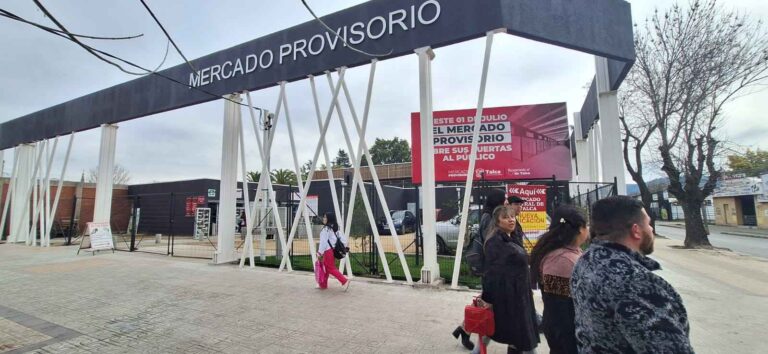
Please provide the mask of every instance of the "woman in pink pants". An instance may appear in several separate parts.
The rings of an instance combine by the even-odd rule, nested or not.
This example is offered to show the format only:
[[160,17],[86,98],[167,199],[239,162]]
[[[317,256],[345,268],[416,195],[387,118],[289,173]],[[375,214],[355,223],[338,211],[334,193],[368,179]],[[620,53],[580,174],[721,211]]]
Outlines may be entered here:
[[343,233],[339,230],[335,214],[329,212],[324,214],[323,219],[324,226],[320,233],[320,240],[318,252],[318,257],[320,257],[325,268],[325,277],[319,287],[321,289],[326,289],[329,276],[332,275],[342,284],[344,291],[348,289],[350,281],[337,269],[332,247],[336,244],[337,240],[341,240],[345,247],[348,247],[348,240]]

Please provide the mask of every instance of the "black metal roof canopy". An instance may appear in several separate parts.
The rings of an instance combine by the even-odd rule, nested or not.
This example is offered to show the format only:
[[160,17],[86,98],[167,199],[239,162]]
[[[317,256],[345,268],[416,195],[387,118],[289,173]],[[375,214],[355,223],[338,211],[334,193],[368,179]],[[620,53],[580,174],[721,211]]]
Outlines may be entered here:
[[[622,0],[373,0],[323,17],[324,21],[357,48],[372,53],[390,53],[384,59],[410,54],[417,48],[428,46],[435,48],[484,36],[487,31],[504,28],[511,34],[608,58],[611,87],[617,90],[635,59],[630,4]],[[188,65],[183,64],[161,71],[164,75],[198,87],[219,96],[245,90],[253,91],[275,85],[281,81],[295,81],[343,66],[352,67],[367,64],[372,58],[347,48],[315,20],[301,24],[191,61],[201,75],[193,75]],[[154,75],[148,75],[0,124],[0,150],[22,144],[120,122],[217,99],[212,96]],[[593,103],[585,102],[586,111],[597,112],[595,99]],[[595,120],[597,115],[582,115],[582,120]]]

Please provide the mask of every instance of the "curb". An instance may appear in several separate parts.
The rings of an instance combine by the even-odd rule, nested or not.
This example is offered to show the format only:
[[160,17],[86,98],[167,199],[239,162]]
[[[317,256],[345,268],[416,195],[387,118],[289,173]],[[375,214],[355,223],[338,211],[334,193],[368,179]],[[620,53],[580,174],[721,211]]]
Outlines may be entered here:
[[721,234],[731,235],[744,237],[755,238],[764,239],[768,239],[768,235],[765,236],[761,235],[751,234],[732,232],[721,232]]
[[[768,235],[764,235],[745,233],[736,232],[728,231],[721,231],[720,234],[737,236],[753,238],[768,239]],[[670,225],[662,225],[660,226],[676,228],[680,229],[684,229],[684,225],[672,224]]]

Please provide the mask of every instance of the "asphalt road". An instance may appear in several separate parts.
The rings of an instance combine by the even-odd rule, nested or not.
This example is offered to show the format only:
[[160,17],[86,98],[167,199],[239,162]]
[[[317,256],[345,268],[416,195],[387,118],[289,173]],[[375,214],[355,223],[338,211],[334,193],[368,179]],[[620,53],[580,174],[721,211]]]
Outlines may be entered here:
[[[743,353],[768,354],[768,344],[765,340],[765,315],[768,310],[768,259],[719,250],[687,250],[672,247],[681,245],[682,241],[658,238],[656,242],[655,250],[651,257],[659,261],[663,269],[655,273],[668,281],[681,295],[688,314],[691,342],[697,354]],[[666,227],[658,231],[662,234],[672,228]],[[676,236],[683,232],[675,232]],[[718,244],[713,238],[713,244]]]
[[[727,248],[735,252],[766,258],[768,258],[768,239],[762,238],[757,238],[723,234],[710,230],[709,240],[713,246],[718,247]],[[656,232],[660,235],[676,240],[683,241],[685,237],[685,230],[681,228],[659,225],[657,225]]]

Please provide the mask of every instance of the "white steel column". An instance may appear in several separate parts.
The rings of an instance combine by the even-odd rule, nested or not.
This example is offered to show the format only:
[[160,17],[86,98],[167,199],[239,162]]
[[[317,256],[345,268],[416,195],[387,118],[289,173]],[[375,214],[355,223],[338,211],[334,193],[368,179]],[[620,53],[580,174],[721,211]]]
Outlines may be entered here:
[[[383,265],[387,282],[392,282],[391,273],[389,268],[389,264],[384,251],[384,247],[381,242],[381,238],[377,228],[373,212],[365,190],[360,171],[360,164],[353,165],[354,174],[354,178],[358,181],[361,192],[361,196],[367,214],[374,238],[374,242],[378,245],[377,250]],[[337,100],[333,102],[336,109],[339,119],[346,145],[350,155],[350,160],[355,162],[360,161],[352,152],[354,150],[352,146],[350,137],[341,107]],[[330,87],[333,87],[332,77],[330,72],[326,72],[326,76]],[[339,82],[344,89],[344,81],[340,77]],[[372,77],[370,77],[369,86],[372,85]],[[353,111],[353,107],[350,105],[350,111]],[[406,276],[409,273],[405,272]],[[360,143],[365,144],[364,141]]]
[[53,160],[58,144],[58,137],[56,137],[54,141],[52,151],[49,152],[48,144],[45,145],[45,154],[46,158],[45,171],[45,177],[40,180],[40,195],[36,202],[37,204],[34,210],[34,214],[32,220],[32,225],[29,233],[34,236],[37,229],[36,224],[40,221],[40,246],[46,246],[47,240],[46,241],[45,226],[47,223],[49,205],[50,189],[50,174],[52,167]]
[[[260,247],[259,256],[261,261],[266,260],[266,247],[267,219],[268,221],[267,211],[270,207],[270,199],[272,195],[267,188],[267,181],[270,177],[269,172],[270,161],[269,156],[277,121],[275,121],[270,129],[263,129],[260,131],[256,122],[256,116],[251,101],[250,94],[246,91],[242,92],[246,97],[248,101],[250,118],[257,142],[257,146],[262,163],[262,167],[260,171],[260,178],[257,182],[257,196],[261,195],[262,201],[258,204],[255,202],[253,206],[252,214],[256,216],[255,209],[261,210],[259,223],[260,231],[260,238],[259,236]],[[269,120],[270,111],[261,110],[261,118],[264,122]],[[276,210],[274,216],[279,218],[279,214]],[[260,132],[264,135],[263,140],[261,140]]]
[[100,149],[95,201],[93,221],[110,223],[111,213],[113,186],[116,143],[116,137],[118,126],[105,124],[101,126],[101,145]]
[[[315,170],[317,166],[317,163],[322,145],[329,126],[330,120],[332,116],[334,105],[333,103],[337,102],[341,84],[339,82],[333,92],[331,100],[332,103],[326,116],[317,146],[312,159],[310,170]],[[306,195],[313,179],[314,174],[310,174],[305,183],[304,189],[301,195],[297,213],[294,217],[291,229],[289,234],[288,241],[290,243],[297,230],[300,214],[306,206]],[[284,250],[280,266],[278,269],[281,272],[288,260],[288,255],[287,250]],[[345,69],[341,68],[339,71],[339,81],[343,80]]]
[[[369,83],[367,92],[362,125],[362,132],[359,132],[358,141],[358,147],[355,153],[355,161],[353,162],[353,166],[360,166],[363,152],[363,143],[366,135],[368,119],[370,108],[370,102],[372,94],[373,80],[375,75],[376,67],[378,60],[374,58],[371,62],[371,67],[369,75]],[[362,180],[354,177],[351,186],[351,193],[347,213],[346,224],[344,229],[347,236],[351,231],[351,224],[354,208],[354,204],[356,197],[358,185]],[[349,255],[342,262],[342,266],[346,266],[347,272],[351,277],[352,273]],[[363,187],[361,190],[365,189],[363,183]],[[363,193],[361,194],[365,196],[367,194]],[[344,196],[342,193],[342,200]]]
[[[322,147],[322,151],[324,155],[326,167],[326,171],[332,198],[334,212],[337,217],[337,221],[344,234],[348,237],[350,237],[348,228],[344,228],[345,222],[345,215],[341,212],[343,205],[343,188],[342,191],[342,204],[339,203],[333,172],[333,166],[327,147],[325,140],[323,138]],[[322,122],[322,118],[313,75],[308,75],[309,79],[315,108],[318,127],[319,129],[323,129]],[[353,277],[351,266],[347,261],[350,255],[347,255],[341,262],[340,270],[343,274],[346,270],[348,276]],[[312,253],[315,253],[314,248],[314,241],[310,245]],[[309,171],[310,175],[315,171]]]
[[[331,193],[334,211],[335,214],[340,227],[344,224],[345,216],[342,215],[338,198],[333,171],[333,164],[330,157],[325,140],[325,138],[322,143],[322,150],[325,160],[327,176]],[[315,109],[318,128],[322,130],[322,120],[321,113],[316,91],[313,88],[312,92]],[[311,83],[312,87],[314,87],[314,76],[310,75],[308,77]],[[309,171],[309,173],[314,173],[314,171]],[[349,236],[346,232],[345,235]]]
[[421,282],[432,283],[438,279],[440,273],[437,261],[436,238],[435,174],[434,166],[433,115],[431,83],[431,60],[435,57],[430,47],[424,47],[415,50],[419,61],[420,105],[421,176],[423,195],[422,229],[424,257],[424,265],[422,269]]
[[11,196],[13,193],[16,185],[17,175],[17,168],[19,164],[19,149],[17,146],[14,150],[14,162],[7,191],[5,195],[2,214],[2,219],[0,222],[0,240],[5,239],[7,235],[5,233],[5,228],[8,215],[9,207],[11,203]]
[[[244,92],[246,96],[257,143],[257,147],[262,161],[262,173],[258,188],[260,190],[266,190],[268,194],[267,198],[273,210],[279,241],[285,250],[286,240],[285,232],[278,210],[275,193],[272,185],[271,180],[268,176],[268,172],[264,172],[269,162],[269,154],[274,136],[274,132],[276,128],[277,120],[277,115],[275,118],[275,122],[268,135],[268,140],[263,142],[259,134],[255,121],[255,114],[250,93]],[[284,257],[282,262],[287,264],[287,269],[292,271],[292,266],[288,257]],[[262,183],[266,184],[266,188],[262,187]],[[313,257],[313,265],[314,263],[314,255]],[[265,116],[269,114],[268,111]]]
[[[486,36],[486,46],[481,76],[481,80],[478,97],[478,102],[473,127],[473,137],[470,152],[470,158],[468,167],[463,200],[461,212],[460,211],[461,218],[454,262],[454,266],[451,285],[452,288],[457,288],[463,248],[464,240],[466,233],[469,211],[469,205],[474,177],[482,117],[482,112],[484,105],[485,92],[488,74],[489,64],[494,32],[488,32]],[[428,154],[426,158],[434,163],[433,154]],[[422,154],[422,163],[425,160]]]
[[[285,90],[280,90],[278,101],[276,105],[275,113],[272,115],[272,119],[268,119],[264,121],[265,127],[268,123],[272,124],[272,127],[268,128],[269,143],[264,150],[264,154],[265,162],[263,168],[265,181],[271,184],[270,166],[271,156],[272,141],[276,132],[278,120],[279,121],[282,108],[282,104],[285,99]],[[292,238],[281,237],[278,244],[277,240],[276,243],[275,255],[278,257],[283,257],[284,250],[287,258],[288,251],[289,253],[291,248],[287,245],[292,245]],[[270,195],[270,203],[274,203],[275,207],[271,209],[274,216],[279,215],[276,201],[277,200]],[[293,197],[291,194],[291,201]]]
[[[38,192],[40,188],[40,181],[39,177],[40,171],[39,165],[43,163],[42,159],[45,154],[45,147],[47,146],[47,142],[48,141],[44,140],[39,143],[37,147],[43,155],[41,155],[37,158],[41,159],[37,164],[34,175],[32,181],[32,196],[30,201],[32,209],[32,215],[36,214],[37,208]],[[37,230],[35,226],[35,221],[31,221],[32,227],[28,233],[27,245],[35,246],[37,237]]]
[[[299,166],[299,161],[297,156],[296,147],[293,131],[289,109],[287,99],[287,95],[285,91],[285,82],[281,82],[280,87],[282,94],[282,101],[284,108],[287,128],[288,128],[289,137],[295,172],[299,194],[305,194],[303,188],[303,180],[301,174],[301,170]],[[305,228],[307,233],[307,237],[311,245],[314,245],[312,229],[308,208],[304,208],[303,212],[304,216]],[[290,250],[292,243],[289,243],[286,251]],[[323,141],[323,146],[324,145],[324,138]]]
[[235,260],[234,240],[236,216],[236,206],[237,198],[236,193],[238,165],[238,148],[239,136],[238,132],[240,116],[240,110],[236,102],[241,101],[238,94],[227,95],[225,102],[225,111],[223,124],[221,169],[220,194],[218,210],[218,245],[212,262],[218,264],[227,263]]
[[[250,194],[247,176],[247,168],[244,141],[244,132],[242,119],[239,119],[237,128],[239,136],[238,140],[239,144],[242,181],[244,205],[243,209],[246,216],[246,234],[240,260],[240,267],[243,267],[245,258],[249,257],[249,267],[254,269],[253,234],[253,226],[254,209],[251,208],[250,201]],[[241,228],[240,233],[244,232]],[[254,200],[255,205],[256,200]]]
[[589,145],[587,140],[583,138],[583,128],[581,122],[581,116],[580,112],[574,112],[574,135],[576,151],[576,160],[578,172],[578,182],[590,182],[591,160],[589,152]]
[[602,182],[601,165],[600,142],[600,120],[594,123],[593,127],[590,131],[587,140],[589,144],[590,152],[590,182]]
[[29,202],[33,186],[33,177],[36,173],[36,162],[40,160],[35,158],[36,144],[23,144],[18,147],[18,153],[17,157],[19,160],[17,170],[17,176],[16,181],[12,195],[11,210],[11,223],[10,234],[8,240],[9,243],[20,242],[27,242],[29,237],[29,225],[30,219]]
[[617,95],[617,91],[611,90],[607,59],[602,57],[595,57],[597,77],[598,106],[601,124],[600,127],[601,144],[602,176],[603,182],[612,183],[616,177],[617,185],[617,191],[619,195],[626,195],[625,167],[623,157],[623,148],[621,138],[621,129],[619,119],[619,112]]
[[72,145],[74,139],[75,133],[73,132],[70,136],[66,153],[65,155],[61,173],[59,178],[56,192],[53,204],[49,211],[49,219],[45,229],[46,229],[46,235],[50,235],[50,232],[53,225],[53,221],[55,217],[63,184],[64,178],[67,168]]
[[[359,143],[358,148],[362,147],[362,150],[368,164],[374,186],[377,192],[382,209],[398,254],[406,280],[407,284],[412,284],[412,277],[406,260],[404,255],[402,246],[391,216],[386,198],[380,183],[378,175],[366,142],[365,143],[364,134],[355,110],[350,93],[345,82],[342,82],[342,84],[353,121],[359,137]],[[368,86],[368,95],[366,100],[365,115],[364,119],[367,121],[371,96],[370,95],[373,83],[371,75]],[[351,140],[347,138],[348,142],[348,147],[352,152]],[[359,155],[349,157],[359,162]],[[346,124],[341,117],[339,113],[342,124]],[[382,261],[388,263],[385,257]],[[376,69],[373,65],[372,71]],[[356,168],[360,168],[359,163]],[[349,137],[345,135],[345,138]]]

